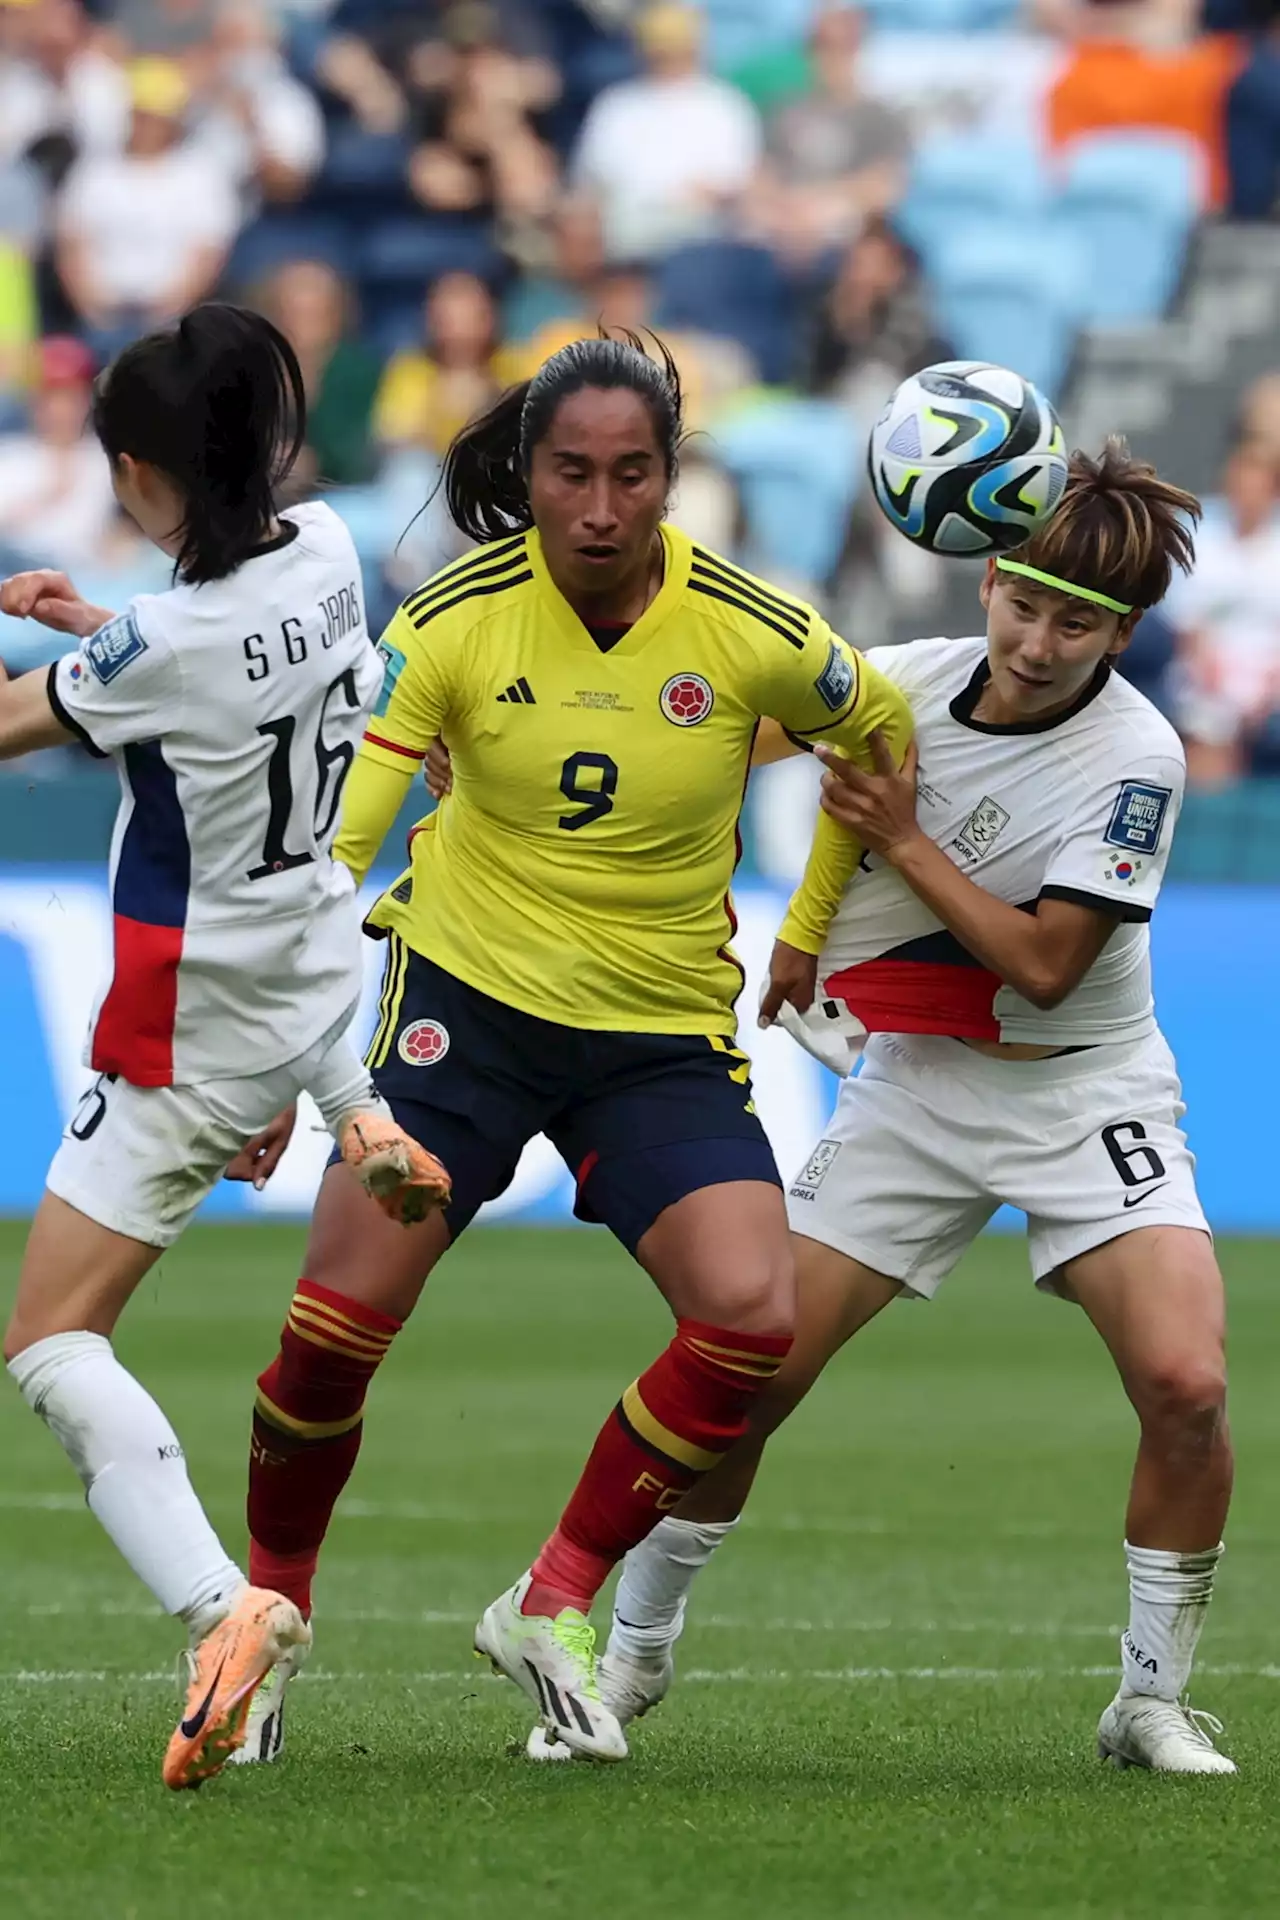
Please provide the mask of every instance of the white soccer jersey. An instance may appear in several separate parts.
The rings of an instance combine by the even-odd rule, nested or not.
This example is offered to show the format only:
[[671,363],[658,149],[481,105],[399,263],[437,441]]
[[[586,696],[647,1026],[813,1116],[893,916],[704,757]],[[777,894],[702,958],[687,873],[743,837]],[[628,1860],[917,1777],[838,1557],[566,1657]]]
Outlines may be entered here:
[[924,640],[866,655],[906,693],[914,712],[919,756],[918,817],[923,830],[982,888],[1004,902],[1031,909],[1043,897],[1072,899],[1103,907],[1122,921],[1078,987],[1052,1010],[1037,1009],[972,957],[885,861],[869,854],[837,912],[819,961],[817,1020],[846,1010],[868,1031],[934,1034],[1066,1047],[1132,1040],[1154,1029],[1147,923],[1160,888],[1184,788],[1185,762],[1175,732],[1141,693],[1104,667],[1070,710],[1045,720],[998,727],[971,717],[987,675],[985,638]]
[[115,759],[123,790],[111,854],[115,965],[92,1020],[86,1064],[140,1086],[159,1086],[264,1072],[301,1055],[353,1005],[360,989],[361,943],[352,876],[330,856],[344,781],[381,682],[381,667],[366,627],[359,564],[349,533],[330,507],[314,503],[282,515],[282,534],[221,581],[144,596],[50,669],[49,692],[56,713],[95,753]]

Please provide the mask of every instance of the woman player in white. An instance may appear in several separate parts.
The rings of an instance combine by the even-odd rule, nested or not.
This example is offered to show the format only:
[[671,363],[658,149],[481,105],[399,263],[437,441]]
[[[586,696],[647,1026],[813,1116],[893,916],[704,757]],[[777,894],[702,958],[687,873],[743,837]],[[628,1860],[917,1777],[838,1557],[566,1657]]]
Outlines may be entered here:
[[118,618],[84,602],[64,575],[35,571],[5,581],[0,606],[81,639],[49,669],[0,683],[0,757],[79,740],[93,753],[115,759],[123,790],[111,857],[115,964],[92,1020],[87,1062],[98,1075],[67,1128],[31,1230],[4,1349],[11,1377],[60,1441],[86,1486],[89,1507],[162,1606],[187,1624],[192,1651],[187,1705],[163,1764],[169,1787],[193,1786],[219,1769],[241,1741],[252,1693],[273,1661],[310,1631],[284,1596],[250,1588],[213,1533],[190,1484],[176,1434],[154,1401],[114,1357],[109,1337],[131,1293],[220,1177],[281,1107],[307,1089],[359,1178],[394,1218],[417,1219],[449,1192],[444,1171],[397,1128],[345,1036],[359,993],[361,941],[352,878],[329,856],[342,787],[383,674],[365,625],[357,555],[342,522],[323,504],[277,513],[273,495],[301,445],[305,417],[301,375],[289,344],[259,315],[211,304],[129,347],[99,381],[93,416],[121,504],[176,565],[172,590],[139,598]]
[[1197,503],[1111,442],[1097,462],[1075,454],[1061,507],[1023,550],[989,564],[981,595],[989,617],[986,640],[926,640],[868,655],[911,699],[919,763],[867,777],[828,754],[823,806],[850,831],[843,871],[810,869],[784,924],[763,1008],[846,1073],[867,1035],[862,1073],[846,1080],[829,1127],[789,1189],[800,1298],[796,1343],[759,1415],[760,1427],[626,1558],[600,1686],[621,1718],[642,1712],[666,1691],[690,1581],[742,1511],[767,1433],[787,1415],[838,1348],[899,1294],[931,1297],[1001,1201],[1025,1211],[1035,1283],[1082,1305],[1110,1350],[1141,1427],[1126,1524],[1131,1616],[1121,1642],[1122,1686],[1099,1724],[1099,1751],[1114,1762],[1182,1772],[1234,1772],[1181,1700],[1213,1583],[1233,1477],[1225,1405],[1223,1287],[1196,1191],[1175,1064],[1153,1018],[1147,924],[1158,892],[1184,787],[1181,743],[1153,706],[1113,671],[1140,609],[1162,599],[1174,565],[1189,568]]

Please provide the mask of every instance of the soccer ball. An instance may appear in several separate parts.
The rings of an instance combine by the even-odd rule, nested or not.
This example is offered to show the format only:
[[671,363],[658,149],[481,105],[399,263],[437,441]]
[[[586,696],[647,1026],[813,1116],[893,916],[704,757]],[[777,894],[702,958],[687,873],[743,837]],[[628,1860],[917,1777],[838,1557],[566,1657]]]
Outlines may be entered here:
[[1063,432],[1051,406],[1034,385],[1009,369],[973,360],[937,363],[902,382],[871,430],[868,466],[877,503],[891,524],[916,544],[943,555],[980,556],[1012,549],[1025,541],[1057,505],[1068,476]]

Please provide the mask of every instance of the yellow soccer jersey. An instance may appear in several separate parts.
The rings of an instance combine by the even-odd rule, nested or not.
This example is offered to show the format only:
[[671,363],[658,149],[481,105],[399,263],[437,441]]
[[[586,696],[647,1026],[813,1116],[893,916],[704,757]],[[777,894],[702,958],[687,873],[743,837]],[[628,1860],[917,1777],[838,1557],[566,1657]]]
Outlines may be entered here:
[[484,547],[439,574],[403,604],[383,637],[384,691],[348,781],[336,853],[360,879],[368,870],[432,739],[442,733],[453,756],[453,792],[413,844],[411,869],[378,901],[371,920],[472,987],[525,1012],[580,1029],[731,1035],[742,972],[728,945],[735,927],[728,889],[738,852],[736,829],[758,719],[768,714],[805,739],[824,737],[864,762],[868,730],[883,727],[901,756],[911,728],[901,692],[832,634],[819,614],[664,527],[665,582],[643,617],[604,652],[550,581],[536,532]]

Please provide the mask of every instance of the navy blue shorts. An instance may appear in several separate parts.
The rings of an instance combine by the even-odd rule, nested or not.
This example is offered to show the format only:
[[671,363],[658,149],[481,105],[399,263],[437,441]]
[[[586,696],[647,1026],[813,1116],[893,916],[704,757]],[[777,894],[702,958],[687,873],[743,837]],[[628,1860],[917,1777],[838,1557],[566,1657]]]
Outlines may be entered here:
[[759,1180],[781,1186],[773,1154],[754,1108],[748,1057],[727,1038],[584,1031],[516,1011],[459,980],[390,935],[380,1021],[368,1058],[375,1083],[403,1127],[445,1163],[453,1182],[453,1199],[444,1217],[455,1240],[482,1205],[508,1188],[525,1144],[540,1133],[549,1137],[577,1182],[577,1217],[604,1223],[631,1252],[662,1210],[694,1190],[728,1181]]

